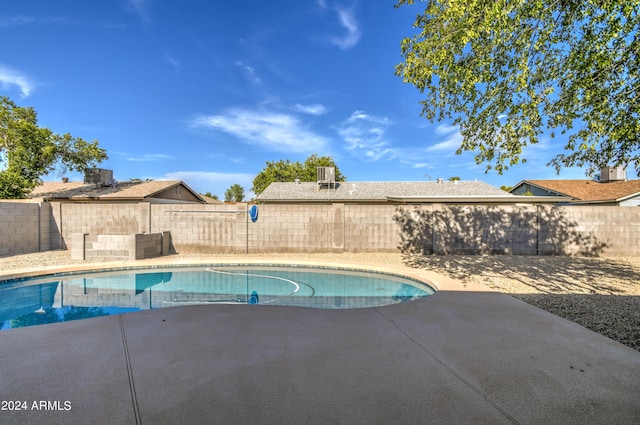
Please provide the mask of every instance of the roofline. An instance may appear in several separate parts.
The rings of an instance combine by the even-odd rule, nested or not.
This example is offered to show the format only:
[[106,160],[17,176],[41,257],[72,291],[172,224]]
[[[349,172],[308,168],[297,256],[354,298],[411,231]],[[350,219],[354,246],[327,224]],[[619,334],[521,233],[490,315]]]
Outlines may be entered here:
[[640,192],[637,192],[632,194],[616,199],[617,202],[623,201],[633,197],[638,196],[640,195]]
[[200,194],[195,191],[185,182],[181,180],[180,179],[180,183],[183,185],[196,196],[196,198],[200,200],[203,203],[208,203]]
[[173,184],[166,187],[162,189],[160,189],[145,196],[142,198],[155,197],[153,196],[164,191],[170,189],[179,185],[183,185],[185,187],[202,203],[208,203],[200,195],[187,185],[184,181],[180,180],[178,180]]
[[570,202],[572,198],[564,196],[517,196],[519,195],[505,196],[480,195],[476,196],[432,196],[428,197],[418,196],[409,196],[387,197],[388,201],[399,202],[422,202],[445,203],[504,203],[508,204],[531,203],[549,203]]
[[[547,187],[541,186],[529,180],[522,180],[522,181],[512,187],[512,188],[509,192],[510,194],[514,190],[520,186],[524,184],[528,184],[536,187],[540,189],[545,190],[549,192],[552,192],[561,194],[572,199],[578,199],[568,194],[557,190],[551,189]],[[518,196],[523,196],[521,195],[515,195]]]
[[571,201],[571,205],[596,204],[612,203],[616,203],[620,201],[621,200],[615,199],[609,199],[601,200],[603,199],[599,199],[597,200],[577,200]]
[[272,204],[276,203],[280,204],[293,203],[315,204],[338,203],[364,203],[391,204],[414,203],[481,203],[504,204],[555,203],[570,202],[573,198],[561,196],[496,196],[489,195],[485,196],[432,196],[428,197],[422,196],[389,196],[383,199],[379,198],[371,199],[346,199],[338,198],[316,199],[260,199],[256,201],[266,204]]
[[[206,204],[207,202],[203,197],[191,188],[182,180],[177,180],[172,184],[143,196],[131,197],[116,197],[112,196],[108,197],[100,196],[87,196],[79,195],[67,197],[60,197],[54,194],[52,195],[39,197],[44,201],[48,202],[63,201],[79,202],[96,201],[106,202],[115,201],[122,202],[120,201],[133,202],[145,202],[145,199],[150,198],[154,198],[156,194],[180,185],[183,185],[189,192],[193,194],[200,203]],[[161,200],[165,198],[157,198]]]
[[[588,200],[580,199],[571,195],[565,194],[567,196],[575,200],[571,203],[597,203],[620,202],[640,195],[640,192],[636,192],[619,198]],[[555,190],[536,184],[529,180],[523,180],[516,185],[508,192],[511,193],[515,189],[523,184],[529,184],[538,188],[552,192],[559,193],[564,193],[557,190]],[[592,181],[588,180],[572,179],[578,181]]]
[[316,204],[337,203],[380,203],[384,204],[389,202],[385,199],[358,199],[354,198],[350,199],[333,198],[317,199],[306,199],[295,198],[291,199],[255,199],[255,203],[271,204],[276,203],[284,204],[287,203],[312,203]]

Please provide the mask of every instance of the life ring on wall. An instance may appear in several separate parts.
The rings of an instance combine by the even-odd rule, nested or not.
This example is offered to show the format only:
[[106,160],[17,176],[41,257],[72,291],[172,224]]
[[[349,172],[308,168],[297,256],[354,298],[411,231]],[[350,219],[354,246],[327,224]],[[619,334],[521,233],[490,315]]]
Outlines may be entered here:
[[258,218],[258,207],[255,205],[254,205],[250,208],[249,212],[252,222],[256,222]]

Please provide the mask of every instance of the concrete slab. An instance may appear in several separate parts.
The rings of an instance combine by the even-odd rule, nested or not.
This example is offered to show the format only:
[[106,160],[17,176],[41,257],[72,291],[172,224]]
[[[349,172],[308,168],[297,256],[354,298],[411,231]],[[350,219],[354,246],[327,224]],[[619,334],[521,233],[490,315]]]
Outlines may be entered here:
[[[506,424],[640,424],[640,353],[579,326],[509,297],[444,279],[437,280],[438,294],[418,301],[373,309],[351,310],[318,310],[277,306],[221,305],[178,307],[0,332],[0,400],[9,408],[9,401],[27,401],[29,409],[21,411],[0,410],[0,423],[191,424],[237,423],[294,424],[358,423],[429,424]],[[61,410],[33,410],[33,401],[60,401]],[[435,276],[411,271],[415,277]]]
[[130,389],[130,382],[125,354],[119,316],[107,316],[93,319],[0,331],[0,415],[0,424],[40,423],[44,424],[135,423],[135,412]]
[[491,292],[454,292],[442,291],[425,300],[377,309],[429,354],[478,391],[504,410],[519,424],[563,424],[640,423],[640,405],[637,401],[640,394],[640,353],[578,325],[505,295]]
[[[186,309],[168,309],[150,314],[131,315],[124,318],[141,416],[143,423],[270,423],[274,424],[327,423],[384,423],[405,424],[420,423],[427,418],[434,418],[432,423],[510,423],[503,414],[467,385],[451,376],[449,371],[424,352],[373,309],[340,311],[267,306],[200,306]],[[168,328],[159,332],[149,332],[150,328]]]

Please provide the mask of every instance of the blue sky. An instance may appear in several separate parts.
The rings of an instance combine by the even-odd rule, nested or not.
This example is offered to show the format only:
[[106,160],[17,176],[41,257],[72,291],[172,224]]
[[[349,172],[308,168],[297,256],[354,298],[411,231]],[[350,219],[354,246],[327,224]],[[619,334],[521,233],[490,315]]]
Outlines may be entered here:
[[[302,161],[313,153],[332,156],[349,181],[415,181],[458,176],[465,180],[478,179],[497,186],[515,184],[523,179],[557,178],[554,171],[544,165],[561,150],[562,142],[546,140],[526,151],[527,164],[515,166],[502,176],[475,163],[472,154],[454,155],[461,139],[457,130],[446,122],[432,123],[420,117],[419,92],[394,75],[394,66],[401,61],[400,40],[412,32],[411,25],[421,6],[394,9],[394,1],[314,0],[278,0],[269,2],[124,0],[83,1],[75,0],[5,2],[0,12],[0,37],[4,41],[0,59],[0,93],[22,106],[33,106],[38,113],[39,125],[89,140],[97,139],[110,156],[100,167],[112,169],[117,180],[140,179],[181,179],[198,192],[209,191],[223,198],[225,190],[235,183],[241,184],[249,198],[253,178],[268,162],[283,159]],[[582,169],[564,170],[558,178],[584,178]],[[70,174],[72,181],[82,176]]]

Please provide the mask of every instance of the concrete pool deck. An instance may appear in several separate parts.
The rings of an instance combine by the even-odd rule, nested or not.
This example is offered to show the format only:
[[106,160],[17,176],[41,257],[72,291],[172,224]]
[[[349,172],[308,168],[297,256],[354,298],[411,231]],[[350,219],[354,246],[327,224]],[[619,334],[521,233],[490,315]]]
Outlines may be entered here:
[[[11,408],[19,401],[26,410],[0,410],[0,423],[131,424],[233,424],[237,423],[294,424],[640,424],[640,353],[578,325],[483,286],[461,283],[420,269],[366,267],[373,269],[407,274],[433,284],[439,292],[421,300],[384,307],[353,310],[326,310],[258,305],[220,305],[176,307],[0,332],[0,407]],[[101,266],[93,264],[72,269],[93,269]],[[13,271],[12,275],[28,274],[32,271]]]

